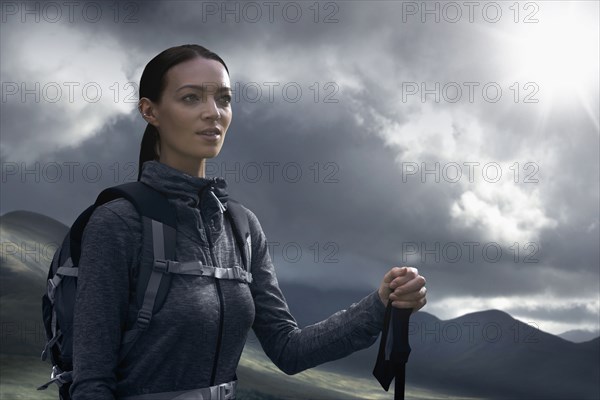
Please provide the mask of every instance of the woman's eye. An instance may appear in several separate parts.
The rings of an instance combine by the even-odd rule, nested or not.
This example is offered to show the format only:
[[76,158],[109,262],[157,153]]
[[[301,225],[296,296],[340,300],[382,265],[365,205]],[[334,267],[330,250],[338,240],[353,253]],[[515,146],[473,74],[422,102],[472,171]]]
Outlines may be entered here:
[[[183,101],[189,103],[198,101],[201,99],[196,95],[194,94],[190,94],[185,96],[182,98]],[[225,95],[220,98],[220,102],[221,101],[228,104],[231,102],[232,98],[230,95]]]
[[193,94],[190,94],[183,97],[183,100],[187,102],[195,101],[199,98],[197,96]]

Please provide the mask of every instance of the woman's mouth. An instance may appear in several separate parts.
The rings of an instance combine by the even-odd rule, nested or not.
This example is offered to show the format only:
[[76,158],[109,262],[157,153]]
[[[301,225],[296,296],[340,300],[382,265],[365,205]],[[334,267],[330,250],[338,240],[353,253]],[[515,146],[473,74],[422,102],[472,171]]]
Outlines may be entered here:
[[209,129],[198,132],[195,134],[207,140],[212,141],[218,141],[221,137],[220,131],[217,129]]

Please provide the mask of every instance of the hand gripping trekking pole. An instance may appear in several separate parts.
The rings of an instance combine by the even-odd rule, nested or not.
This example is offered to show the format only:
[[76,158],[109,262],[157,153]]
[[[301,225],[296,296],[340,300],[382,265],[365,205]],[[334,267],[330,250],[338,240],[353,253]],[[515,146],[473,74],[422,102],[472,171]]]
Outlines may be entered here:
[[412,308],[402,309],[392,307],[392,301],[388,300],[378,355],[373,374],[387,393],[391,380],[395,378],[395,385],[394,400],[404,400],[405,382],[405,366],[411,351],[408,338],[410,316],[412,312]]

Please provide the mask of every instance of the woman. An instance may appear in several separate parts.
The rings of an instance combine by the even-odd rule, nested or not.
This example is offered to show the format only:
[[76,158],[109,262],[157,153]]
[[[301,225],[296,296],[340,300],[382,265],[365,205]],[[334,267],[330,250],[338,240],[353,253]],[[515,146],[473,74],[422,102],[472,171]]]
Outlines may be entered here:
[[[267,239],[255,214],[244,206],[249,218],[252,239],[251,272],[254,280],[249,284],[235,280],[191,275],[174,275],[166,300],[122,363],[117,362],[122,332],[135,322],[138,312],[133,291],[142,248],[142,222],[133,205],[124,199],[117,199],[97,208],[92,215],[83,234],[74,320],[73,351],[74,377],[70,392],[74,400],[95,399],[170,399],[187,391],[211,387],[213,393],[226,387],[228,393],[235,389],[237,367],[250,327],[254,330],[266,354],[284,372],[291,375],[326,362],[341,358],[374,344],[382,328],[385,309],[389,298],[395,307],[419,309],[425,305],[425,281],[415,268],[393,268],[386,273],[380,287],[357,303],[323,321],[300,329],[290,312],[279,286],[267,247]],[[199,45],[184,45],[165,50],[148,63],[141,76],[139,110],[148,124],[141,144],[139,180],[164,193],[177,212],[176,254],[179,261],[203,260],[204,265],[221,266],[240,265],[232,230],[222,211],[227,205],[213,194],[210,185],[218,185],[222,191],[227,187],[224,179],[205,178],[205,160],[219,155],[232,115],[229,70],[220,57]]]

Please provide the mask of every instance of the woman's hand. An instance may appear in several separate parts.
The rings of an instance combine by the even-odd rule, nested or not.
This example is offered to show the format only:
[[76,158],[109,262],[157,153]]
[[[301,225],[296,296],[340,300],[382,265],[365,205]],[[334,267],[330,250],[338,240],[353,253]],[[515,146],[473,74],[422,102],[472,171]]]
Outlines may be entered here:
[[412,308],[414,313],[423,307],[426,303],[426,290],[425,285],[426,281],[424,277],[419,275],[417,268],[403,266],[405,267],[394,267],[386,273],[378,291],[380,298],[384,305],[387,306],[388,298],[392,301],[392,306],[398,308]]

